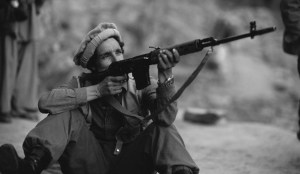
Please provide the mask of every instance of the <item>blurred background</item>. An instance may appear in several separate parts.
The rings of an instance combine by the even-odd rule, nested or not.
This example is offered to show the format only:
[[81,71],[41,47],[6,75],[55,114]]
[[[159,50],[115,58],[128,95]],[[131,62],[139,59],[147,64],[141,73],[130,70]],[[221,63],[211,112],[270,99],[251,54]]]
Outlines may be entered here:
[[[114,0],[63,0],[47,0],[40,15],[40,25],[38,47],[40,79],[39,93],[49,90],[66,82],[74,75],[78,75],[82,70],[74,65],[73,56],[81,40],[87,32],[101,22],[115,22],[125,41],[125,57],[130,57],[151,51],[150,46],[156,46],[165,47],[196,39],[202,39],[210,36],[220,39],[233,35],[243,34],[249,32],[249,22],[255,20],[257,24],[257,29],[276,26],[277,31],[252,39],[248,38],[215,47],[213,55],[202,72],[186,90],[179,100],[179,107],[183,109],[194,107],[221,111],[227,120],[237,122],[257,122],[274,125],[292,131],[298,130],[297,121],[297,100],[300,94],[299,83],[296,68],[296,57],[285,54],[282,49],[283,26],[279,10],[279,0],[185,0],[128,0],[124,1]],[[181,62],[175,67],[174,71],[177,89],[179,88],[200,62],[203,57],[203,52],[181,57]],[[156,67],[151,67],[154,75]]]

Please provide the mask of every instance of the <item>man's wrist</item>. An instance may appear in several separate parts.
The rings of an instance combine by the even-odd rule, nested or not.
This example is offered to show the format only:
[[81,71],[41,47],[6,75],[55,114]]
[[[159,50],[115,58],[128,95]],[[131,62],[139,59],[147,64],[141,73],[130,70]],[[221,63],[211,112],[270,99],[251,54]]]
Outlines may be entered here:
[[102,95],[99,89],[99,86],[97,85],[93,85],[91,86],[85,87],[86,91],[87,101],[90,101],[101,97]]
[[172,75],[163,82],[160,82],[158,79],[158,86],[161,87],[168,87],[174,84],[174,76]]
[[173,76],[172,69],[172,68],[164,70],[159,70],[158,73],[158,80],[162,83],[163,83],[169,79],[169,78]]

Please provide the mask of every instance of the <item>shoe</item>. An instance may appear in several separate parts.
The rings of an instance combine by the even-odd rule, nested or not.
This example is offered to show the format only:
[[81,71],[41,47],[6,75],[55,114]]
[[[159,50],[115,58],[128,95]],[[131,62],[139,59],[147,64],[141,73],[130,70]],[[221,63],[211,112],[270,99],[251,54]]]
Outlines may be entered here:
[[39,174],[47,167],[51,160],[52,159],[49,151],[45,148],[40,147],[40,146],[33,148],[33,150],[23,159],[19,157],[14,147],[10,144],[5,144],[0,147],[0,172],[3,174]]
[[19,169],[20,161],[22,159],[19,158],[15,149],[12,145],[8,144],[5,144],[0,147],[0,172],[3,174],[17,174],[19,173]]

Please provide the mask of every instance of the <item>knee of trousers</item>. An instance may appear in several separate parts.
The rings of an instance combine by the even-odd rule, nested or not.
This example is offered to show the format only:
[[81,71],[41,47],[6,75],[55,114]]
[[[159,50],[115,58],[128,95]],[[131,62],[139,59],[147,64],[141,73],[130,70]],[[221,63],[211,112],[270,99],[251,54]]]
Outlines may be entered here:
[[85,124],[86,123],[83,115],[77,110],[73,110],[71,111],[65,112],[57,114],[49,115],[43,120],[37,124],[37,126],[30,131],[26,137],[23,146],[24,152],[30,152],[34,147],[38,146],[42,146],[48,149],[52,155],[53,159],[58,159],[63,152],[65,148],[70,141],[76,141],[79,135],[80,131]]
[[185,146],[182,138],[174,125],[166,126],[168,127],[156,125],[153,122],[152,124],[148,126],[148,127],[145,131],[146,134],[150,135],[150,136],[152,140],[153,144],[164,145],[169,145],[167,144],[174,145],[179,145],[183,147]]
[[190,155],[185,147],[184,141],[183,140],[179,133],[174,125],[168,126],[169,127],[158,126],[153,124],[148,126],[149,130],[152,140],[151,145],[152,143],[150,154],[152,155],[156,168],[162,171],[172,171],[173,166],[186,166],[191,169],[194,173],[198,173],[199,169]]

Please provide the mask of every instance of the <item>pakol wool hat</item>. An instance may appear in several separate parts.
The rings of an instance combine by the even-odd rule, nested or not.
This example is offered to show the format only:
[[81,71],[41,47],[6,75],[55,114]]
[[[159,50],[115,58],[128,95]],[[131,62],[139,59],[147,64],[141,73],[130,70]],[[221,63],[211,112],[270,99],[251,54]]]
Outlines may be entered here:
[[88,33],[81,42],[78,50],[77,50],[73,60],[74,60],[75,64],[81,66],[86,69],[87,63],[93,55],[98,45],[99,45],[105,40],[112,37],[116,38],[119,42],[123,42],[120,34],[115,24],[113,23],[100,23],[99,25],[90,31]]

